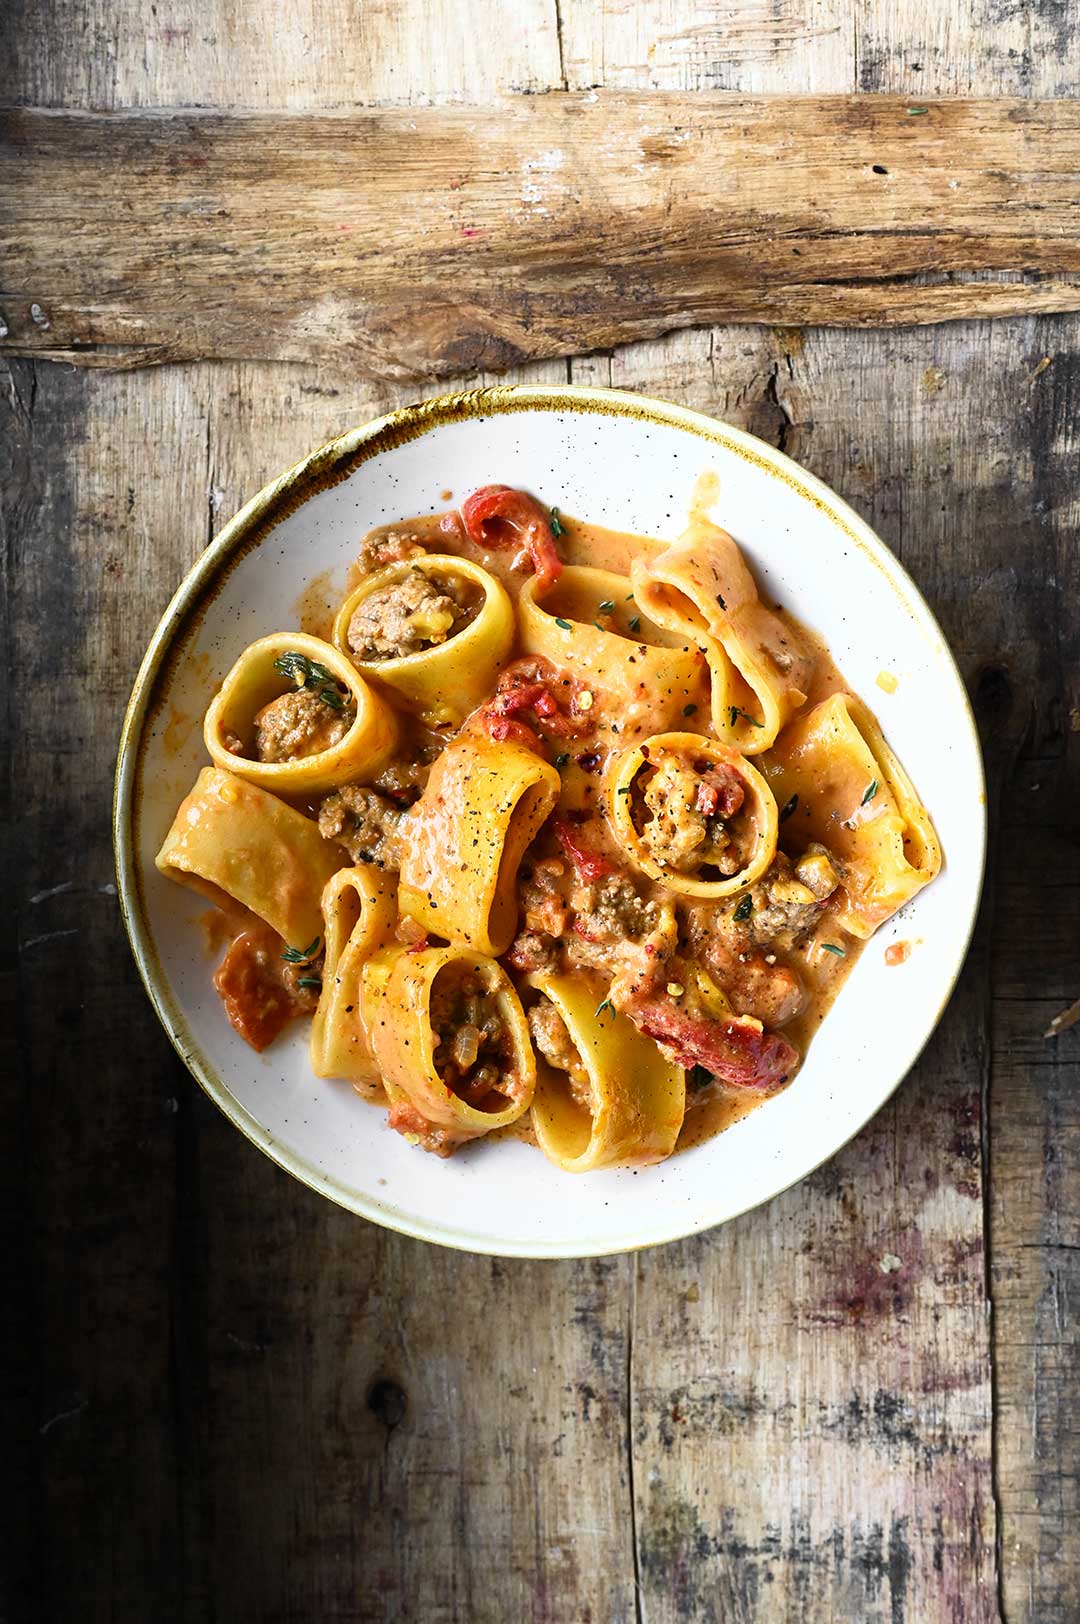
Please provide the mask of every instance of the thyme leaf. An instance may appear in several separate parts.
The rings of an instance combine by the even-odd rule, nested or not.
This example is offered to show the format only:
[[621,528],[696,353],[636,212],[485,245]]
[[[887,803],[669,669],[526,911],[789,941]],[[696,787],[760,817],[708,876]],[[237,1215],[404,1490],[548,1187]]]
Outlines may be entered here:
[[736,922],[745,923],[751,916],[753,909],[752,895],[748,892],[740,901],[734,911],[733,918]]
[[274,660],[274,670],[283,677],[296,683],[297,687],[309,689],[330,708],[340,712],[344,708],[345,700],[332,673],[323,665],[296,651],[286,651]]
[[865,806],[877,793],[879,786],[878,781],[875,779],[871,781],[861,799],[860,805]]
[[566,533],[565,528],[561,522],[559,516],[558,507],[552,506],[550,510],[550,514],[551,528],[553,537],[558,538]]
[[742,717],[746,722],[755,727],[760,728],[764,726],[763,722],[753,717],[739,707],[734,705],[728,706],[729,716],[729,726],[734,727],[739,717]]

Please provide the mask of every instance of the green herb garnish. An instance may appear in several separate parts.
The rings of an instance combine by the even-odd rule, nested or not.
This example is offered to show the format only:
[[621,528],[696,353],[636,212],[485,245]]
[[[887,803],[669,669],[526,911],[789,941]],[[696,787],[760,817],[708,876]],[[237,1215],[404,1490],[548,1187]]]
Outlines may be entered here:
[[615,1013],[615,1009],[609,998],[605,997],[597,1007],[594,1013],[594,1018],[598,1020],[600,1019],[604,1010],[609,1009],[614,1017]]
[[568,632],[572,631],[572,626],[570,622],[560,617],[555,617],[555,624],[561,629]]
[[281,955],[282,960],[291,964],[305,963],[315,956],[321,941],[321,936],[317,935],[305,949],[297,949],[287,945]]
[[736,922],[746,922],[751,916],[753,909],[753,903],[751,894],[747,893],[740,901],[734,911],[733,918]]
[[905,111],[908,116],[922,116],[928,114],[928,108],[920,106],[914,107],[907,107]]
[[298,688],[305,688],[315,693],[320,700],[333,710],[340,711],[344,708],[345,700],[332,673],[323,665],[296,651],[288,651],[274,659],[274,670],[280,675],[296,683]]
[[570,757],[568,752],[561,752],[554,758],[554,765],[557,770],[561,770],[568,762]]
[[829,943],[822,943],[821,945],[824,950],[838,956],[846,956],[844,949],[836,945]]
[[565,529],[560,520],[557,506],[552,506],[550,510],[551,528],[553,537],[557,538],[565,534]]
[[321,990],[322,986],[322,980],[318,977],[299,977],[296,986],[313,990]]
[[738,706],[733,705],[728,707],[729,715],[729,726],[734,727],[739,717],[742,717],[747,723],[761,729],[765,723],[751,716]]
[[614,612],[615,605],[613,600],[608,599],[600,602],[597,609],[599,613],[609,614]]
[[789,799],[779,813],[779,822],[782,823],[788,819],[796,810],[799,802],[799,797],[796,792]]
[[629,629],[636,634],[640,627],[640,617],[636,615],[630,618],[628,622]]
[[879,786],[877,779],[871,781],[864,794],[860,803],[861,806],[864,806],[874,797],[878,790]]

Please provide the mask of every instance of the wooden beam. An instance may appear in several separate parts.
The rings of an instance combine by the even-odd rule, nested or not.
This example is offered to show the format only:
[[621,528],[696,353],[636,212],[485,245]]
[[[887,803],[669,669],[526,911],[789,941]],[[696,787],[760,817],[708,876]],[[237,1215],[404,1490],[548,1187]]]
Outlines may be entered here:
[[425,378],[592,350],[714,320],[872,326],[1080,307],[1080,103],[850,96],[807,98],[592,92],[512,97],[486,108],[445,106],[297,116],[160,111],[111,115],[20,109],[0,117],[0,156],[9,176],[0,196],[0,352],[115,368],[194,359],[308,359],[374,378]]

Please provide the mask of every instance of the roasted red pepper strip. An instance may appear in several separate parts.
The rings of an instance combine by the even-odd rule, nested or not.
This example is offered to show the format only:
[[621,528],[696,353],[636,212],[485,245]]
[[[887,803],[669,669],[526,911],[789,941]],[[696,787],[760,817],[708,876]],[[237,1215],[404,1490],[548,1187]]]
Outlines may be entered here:
[[313,1012],[317,1002],[311,991],[296,985],[298,975],[310,974],[313,967],[306,964],[288,965],[281,961],[282,941],[266,925],[256,923],[233,940],[213,979],[229,1020],[240,1036],[257,1052],[264,1050],[294,1017]]
[[[554,689],[575,693],[577,685],[564,683],[554,665],[539,655],[514,661],[502,674],[495,694],[484,704],[479,715],[480,723],[492,738],[500,740],[511,739],[535,750],[539,742],[534,729],[538,728],[554,737],[570,737],[587,730],[589,724],[585,717],[571,715],[562,709]],[[523,713],[529,713],[529,722],[521,719]]]
[[468,537],[476,546],[502,551],[509,547],[522,547],[528,553],[536,579],[538,593],[543,594],[558,581],[563,566],[557,554],[550,519],[538,502],[527,493],[505,485],[496,484],[480,488],[467,497],[461,507],[461,515]]
[[799,1054],[784,1038],[775,1033],[759,1031],[753,1023],[736,1018],[725,1020],[693,1015],[667,998],[654,998],[627,1008],[625,1012],[643,1033],[669,1048],[684,1068],[700,1065],[724,1083],[741,1087],[775,1088],[787,1081],[798,1065]]
[[550,827],[560,845],[570,858],[580,878],[587,881],[593,881],[615,872],[614,865],[602,855],[582,845],[572,824],[566,819],[555,817],[550,820]]

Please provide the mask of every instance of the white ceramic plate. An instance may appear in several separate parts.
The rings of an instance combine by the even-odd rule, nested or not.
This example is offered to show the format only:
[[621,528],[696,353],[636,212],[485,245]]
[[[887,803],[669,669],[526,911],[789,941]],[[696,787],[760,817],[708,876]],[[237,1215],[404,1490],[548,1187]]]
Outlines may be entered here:
[[[304,1182],[365,1217],[415,1236],[475,1251],[524,1256],[585,1256],[641,1247],[707,1228],[753,1207],[806,1175],[847,1141],[879,1108],[914,1062],[946,1003],[964,958],[978,903],[986,837],[981,757],[966,694],[940,630],[907,574],[865,524],[822,484],[754,437],[674,406],[614,391],[507,387],[428,402],[369,424],[324,447],[255,497],[208,547],[171,602],[146,653],[126,718],[117,769],[115,827],[120,897],[137,962],[155,1008],[180,1055],[208,1094],[255,1144]],[[152,861],[182,797],[205,759],[198,720],[222,677],[249,640],[297,624],[297,597],[319,571],[342,587],[360,537],[375,524],[443,508],[446,488],[457,498],[491,480],[524,486],[567,512],[621,530],[672,538],[683,527],[694,481],[707,469],[719,476],[717,518],[740,542],[766,591],[824,636],[847,680],[873,707],[936,822],[946,859],[942,875],[876,937],[855,967],[792,1086],[713,1140],[652,1169],[569,1176],[521,1143],[475,1144],[445,1162],[412,1148],[346,1085],[315,1080],[308,1065],[304,1022],[259,1057],[233,1033],[211,984],[212,965],[196,919],[206,904],[158,875]],[[883,949],[898,937],[918,943],[907,964],[886,968]],[[900,679],[892,696],[875,684],[883,668]]]

